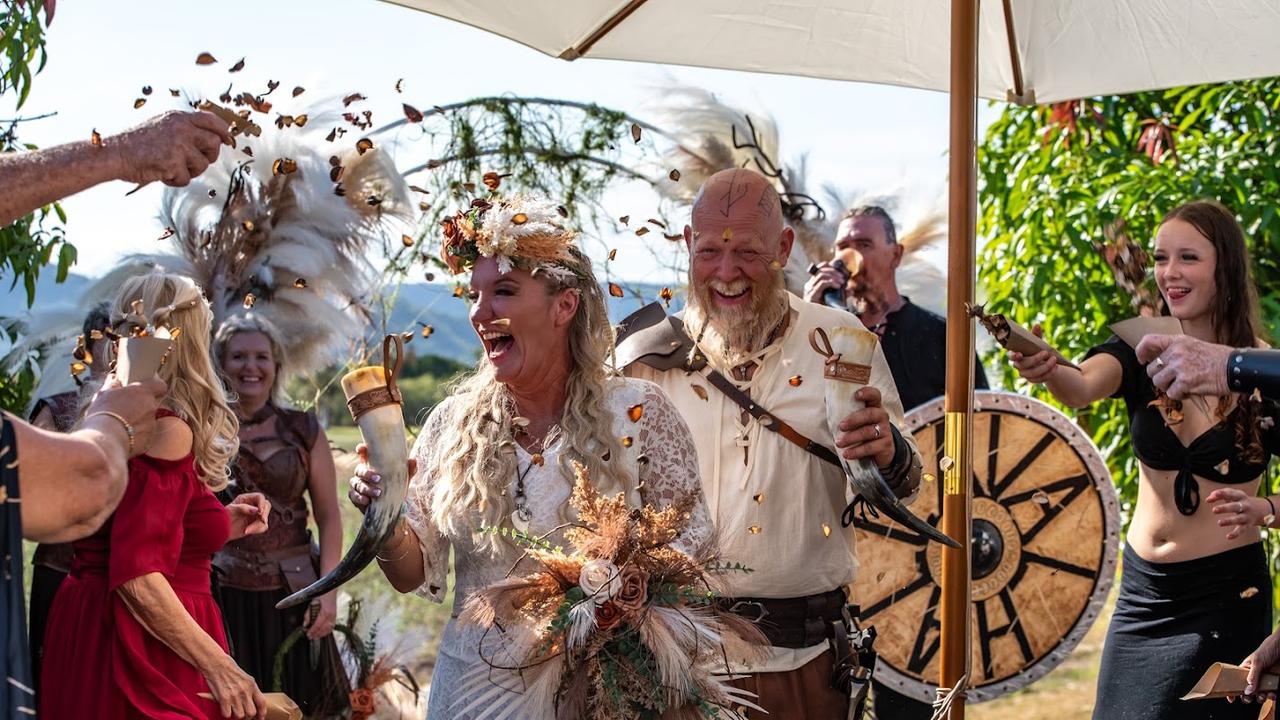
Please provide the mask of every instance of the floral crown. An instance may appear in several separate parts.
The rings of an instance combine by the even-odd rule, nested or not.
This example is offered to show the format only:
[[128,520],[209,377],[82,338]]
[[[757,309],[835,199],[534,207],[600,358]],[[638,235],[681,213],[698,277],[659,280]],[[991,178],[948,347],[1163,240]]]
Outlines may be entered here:
[[547,200],[520,196],[501,199],[474,199],[469,208],[442,220],[443,243],[441,258],[452,274],[458,274],[471,268],[481,258],[496,258],[500,274],[504,274],[517,266],[531,271],[539,269],[558,275],[580,277],[581,273],[571,252],[577,233],[562,225],[567,211]]

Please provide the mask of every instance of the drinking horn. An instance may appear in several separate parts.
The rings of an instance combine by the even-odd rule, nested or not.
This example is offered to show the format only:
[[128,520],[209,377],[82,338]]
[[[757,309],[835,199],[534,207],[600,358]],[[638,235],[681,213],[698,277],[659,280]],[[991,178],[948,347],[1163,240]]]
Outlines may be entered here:
[[[878,337],[865,329],[845,326],[831,328],[830,335],[822,328],[813,328],[809,337],[811,347],[826,358],[824,366],[825,401],[829,426],[834,438],[842,434],[837,425],[847,416],[864,408],[866,404],[855,397],[856,392],[868,382]],[[871,458],[852,461],[840,455],[840,460],[855,492],[877,510],[899,524],[924,537],[954,548],[960,547],[959,543],[912,513],[897,498]]]
[[381,494],[370,501],[357,537],[337,566],[322,578],[277,603],[278,610],[304,604],[340,586],[356,576],[373,560],[383,545],[394,532],[403,510],[409,480],[407,464],[408,452],[401,394],[396,383],[402,362],[403,340],[398,334],[386,335],[383,344],[383,365],[358,368],[342,377],[341,383],[350,410],[367,448],[368,464],[381,475]]

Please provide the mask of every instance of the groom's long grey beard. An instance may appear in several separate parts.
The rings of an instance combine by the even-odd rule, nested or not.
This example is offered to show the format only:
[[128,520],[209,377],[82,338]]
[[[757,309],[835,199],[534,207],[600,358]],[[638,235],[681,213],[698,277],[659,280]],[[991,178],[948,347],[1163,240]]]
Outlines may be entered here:
[[718,308],[711,297],[711,285],[694,285],[691,277],[689,301],[684,316],[684,322],[687,332],[699,345],[714,368],[726,374],[763,346],[769,335],[785,317],[789,306],[784,288],[782,271],[771,273],[769,282],[756,285],[752,289],[753,301],[747,309],[726,311]]

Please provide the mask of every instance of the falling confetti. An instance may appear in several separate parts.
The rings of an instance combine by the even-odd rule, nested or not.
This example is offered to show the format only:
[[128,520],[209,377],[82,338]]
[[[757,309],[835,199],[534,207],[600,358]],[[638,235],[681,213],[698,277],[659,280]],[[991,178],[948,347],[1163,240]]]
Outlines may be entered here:
[[1051,500],[1048,494],[1041,490],[1038,490],[1033,493],[1032,498],[1036,503],[1043,505],[1050,505]]
[[485,173],[482,180],[483,184],[491,191],[495,191],[500,187],[503,176],[500,175],[496,172],[491,171]]
[[611,249],[608,255],[608,261],[612,261],[616,259],[617,251],[616,247],[615,249]]
[[402,242],[405,247],[414,247],[415,241],[413,237],[405,233],[402,237]]
[[630,436],[626,436],[621,439],[621,443],[624,448],[630,448],[633,444],[633,438]]
[[629,224],[630,216],[628,215],[624,215],[619,218],[620,223],[625,226]]
[[531,456],[531,464],[541,467],[544,465],[544,459],[542,453],[536,453]]
[[429,325],[423,325],[421,331],[421,335],[424,339],[429,338],[433,334],[434,330],[433,326]]
[[245,231],[251,232],[255,229],[255,225],[252,220],[247,219],[242,222],[242,226]]
[[702,386],[693,382],[691,386],[694,392],[700,399],[704,401],[708,401],[709,397],[706,389]]
[[611,296],[616,298],[620,298],[624,297],[624,293],[621,287],[616,283],[610,282],[608,285],[608,291]]
[[825,537],[830,537],[832,531],[830,525],[826,523],[822,523],[821,528],[822,526],[822,532]]
[[672,169],[669,174],[670,180],[678,182],[681,177],[681,173],[676,169]]
[[939,462],[939,467],[942,472],[945,473],[951,470],[955,465],[955,461],[951,458],[947,456],[943,456]]
[[253,293],[249,293],[244,297],[243,304],[244,309],[251,309],[254,305],[256,301],[256,297]]
[[294,280],[293,286],[299,289],[303,289],[307,288],[307,281],[303,278],[300,277]]
[[216,58],[211,54],[207,52],[201,52],[195,61],[197,65],[209,65],[217,62]]
[[634,231],[636,236],[641,237],[649,233],[649,227],[643,227],[638,228]]
[[402,110],[407,120],[412,123],[417,123],[422,122],[424,118],[424,114],[414,107],[406,103],[402,103]]
[[293,159],[287,158],[279,158],[273,162],[272,169],[272,174],[277,175],[292,174],[298,170],[297,163]]
[[395,84],[395,90],[398,94],[402,92],[402,88],[403,78],[399,78]]
[[762,528],[758,525],[751,525],[749,528],[749,532],[752,534],[761,534]]
[[357,142],[356,147],[359,154],[362,155],[373,148],[373,142],[367,138],[362,138]]
[[511,217],[511,223],[518,226],[522,225],[528,222],[528,215],[524,213],[517,213]]
[[637,143],[640,141],[642,132],[641,128],[638,124],[633,122],[630,127],[631,135],[633,139],[633,142]]
[[171,227],[166,227],[164,231],[161,236],[159,236],[158,240],[163,240],[167,239],[175,234],[176,230]]
[[659,291],[659,296],[663,301],[665,305],[669,307],[671,300],[673,296],[672,292],[669,287],[664,287]]
[[800,387],[803,381],[801,375],[797,374],[789,378],[788,382],[790,386],[795,387]]
[[643,404],[637,404],[629,407],[627,414],[629,418],[632,422],[637,422],[641,419],[643,412]]
[[91,145],[97,147],[103,147],[103,141],[101,136],[95,128],[91,133]]
[[305,92],[305,88],[300,86],[296,86],[292,91],[292,97],[297,97]]
[[144,106],[147,102],[146,98],[139,98],[135,100],[133,105],[134,109],[138,109]]
[[764,493],[758,493],[753,495],[753,500],[758,504],[762,504],[764,499]]
[[242,58],[234,64],[228,71],[230,73],[236,73],[242,70],[245,66],[245,60],[246,59]]
[[1243,590],[1239,595],[1242,599],[1248,599],[1256,596],[1259,592],[1258,588],[1252,586]]
[[679,241],[685,238],[682,233],[674,233],[670,234],[664,233],[663,236],[666,240],[671,241]]
[[346,107],[355,102],[367,99],[363,94],[356,92],[345,96],[342,101],[345,108]]

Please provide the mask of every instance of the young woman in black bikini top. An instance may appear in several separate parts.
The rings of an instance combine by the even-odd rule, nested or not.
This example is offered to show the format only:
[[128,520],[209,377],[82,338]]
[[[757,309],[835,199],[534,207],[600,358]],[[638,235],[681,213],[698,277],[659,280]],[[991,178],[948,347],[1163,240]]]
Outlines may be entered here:
[[[1043,383],[1063,403],[1081,408],[1108,396],[1125,399],[1135,454],[1141,462],[1140,490],[1126,541],[1120,591],[1103,652],[1093,720],[1252,719],[1257,709],[1220,700],[1186,703],[1179,700],[1214,661],[1236,663],[1253,651],[1271,630],[1270,575],[1257,526],[1275,522],[1272,499],[1255,495],[1271,451],[1280,449],[1273,420],[1275,407],[1241,395],[1224,398],[1193,398],[1184,404],[1182,426],[1153,404],[1158,395],[1131,347],[1115,337],[1092,349],[1078,370],[1059,366],[1048,352],[1027,358],[1015,353],[1010,360],[1026,380]],[[1260,334],[1255,293],[1249,275],[1243,231],[1229,210],[1213,202],[1192,202],[1171,212],[1160,225],[1154,248],[1156,282],[1170,314],[1180,319],[1186,335],[1236,347],[1256,347]],[[1200,497],[1202,482],[1227,485]]]

